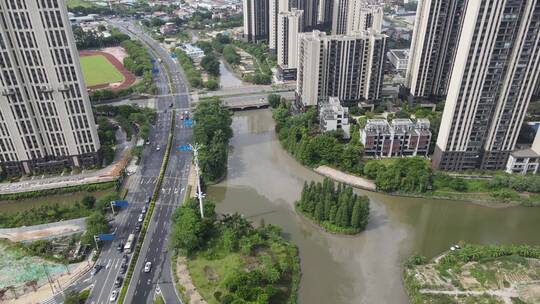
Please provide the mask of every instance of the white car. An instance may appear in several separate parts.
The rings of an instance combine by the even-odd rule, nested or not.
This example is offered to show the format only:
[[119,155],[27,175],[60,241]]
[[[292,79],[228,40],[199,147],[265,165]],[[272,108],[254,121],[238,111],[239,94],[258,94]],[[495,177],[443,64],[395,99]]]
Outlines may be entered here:
[[152,263],[150,262],[146,262],[144,269],[145,274],[146,273],[149,273],[151,271]]
[[117,290],[113,290],[111,293],[110,300],[110,302],[115,302],[117,298],[118,295],[118,291]]
[[140,214],[138,218],[138,222],[143,222],[144,218],[144,214]]
[[157,146],[156,149],[156,151],[159,151],[160,150],[160,146]]

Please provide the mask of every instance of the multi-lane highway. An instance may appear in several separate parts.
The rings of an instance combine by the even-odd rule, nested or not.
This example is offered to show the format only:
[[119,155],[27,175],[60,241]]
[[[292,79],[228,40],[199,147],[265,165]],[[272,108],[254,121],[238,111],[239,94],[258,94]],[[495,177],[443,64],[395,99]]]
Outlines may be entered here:
[[[127,292],[126,303],[145,303],[150,302],[157,287],[161,290],[162,295],[167,303],[179,303],[172,277],[170,261],[171,257],[168,245],[168,237],[170,230],[171,215],[181,202],[186,187],[189,168],[191,163],[191,154],[177,151],[177,147],[191,141],[192,133],[190,128],[184,126],[178,116],[175,121],[173,143],[168,165],[165,172],[165,177],[149,228]],[[189,102],[183,75],[177,63],[171,59],[170,54],[148,35],[139,28],[130,23],[121,23],[115,25],[128,31],[146,44],[158,58],[161,58],[161,64],[167,68],[160,73],[163,74],[167,73],[172,85],[159,88],[159,95],[165,95],[173,92],[173,96],[164,96],[159,98],[167,105],[179,109],[189,108]],[[151,273],[144,273],[143,269],[146,262],[151,262],[153,266]]]
[[[155,78],[159,96],[156,106],[157,116],[155,127],[150,133],[150,143],[143,152],[142,160],[139,171],[128,179],[129,190],[127,197],[130,205],[116,216],[114,223],[116,227],[116,240],[111,243],[105,243],[97,264],[107,266],[96,275],[88,279],[93,286],[88,303],[110,303],[110,296],[113,290],[120,290],[113,285],[120,273],[123,254],[117,251],[117,243],[126,241],[130,233],[138,234],[135,229],[139,215],[148,198],[152,195],[158,178],[161,164],[163,159],[172,117],[172,109],[184,109],[190,106],[186,93],[186,87],[183,81],[183,75],[178,66],[156,42],[132,24],[128,22],[109,20],[112,24],[145,44],[157,60],[156,64],[159,71]],[[158,286],[167,303],[180,303],[172,282],[168,241],[171,216],[174,210],[181,202],[186,186],[191,157],[188,153],[181,153],[175,148],[191,140],[191,129],[183,126],[177,111],[174,129],[173,145],[165,175],[141,251],[135,265],[135,268],[124,303],[150,303]],[[148,273],[143,273],[145,262],[152,262],[152,270]],[[166,96],[172,92],[174,96]]]

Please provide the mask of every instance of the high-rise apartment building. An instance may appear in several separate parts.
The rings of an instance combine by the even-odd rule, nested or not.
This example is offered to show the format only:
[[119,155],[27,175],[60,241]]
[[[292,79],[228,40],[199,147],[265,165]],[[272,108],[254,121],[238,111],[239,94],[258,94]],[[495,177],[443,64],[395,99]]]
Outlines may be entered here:
[[269,0],[269,38],[268,45],[270,50],[277,50],[278,28],[278,17],[281,12],[288,12],[290,8],[290,0]]
[[332,35],[343,35],[347,33],[347,23],[349,19],[350,10],[350,2],[355,0],[335,0],[334,2],[332,22],[332,32],[331,30]]
[[444,170],[489,169],[502,169],[506,165],[509,155],[514,149],[520,129],[540,73],[540,0],[477,0],[465,2],[463,20],[459,29],[459,39],[447,92],[446,102],[433,159],[434,166]]
[[374,4],[370,4],[364,0],[335,0],[334,2],[332,24],[332,34],[337,35],[350,34],[358,31],[369,30],[373,30],[379,33],[382,29],[382,26],[384,14],[382,5]]
[[303,11],[294,9],[289,12],[280,12],[278,20],[278,33],[277,62],[279,66],[290,68],[297,68],[298,64],[298,36],[301,31],[302,33],[303,25]]
[[332,25],[332,20],[333,10],[334,0],[319,0],[318,19],[318,24],[322,26],[323,27],[328,27]]
[[83,167],[97,164],[100,145],[90,103],[83,80],[78,55],[67,12],[65,2],[61,0],[20,0],[14,1],[0,0],[0,164],[3,171],[10,175],[35,172],[46,172],[72,166]]
[[410,90],[410,96],[419,100],[426,99],[439,98],[446,95],[454,62],[461,31],[463,24],[464,11],[467,0],[420,0],[418,4],[407,73],[407,86]]
[[317,28],[319,24],[319,4],[321,0],[292,0],[291,7],[293,7],[304,12],[304,26],[305,30],[311,30]]
[[257,43],[267,41],[269,40],[270,30],[270,18],[271,20],[269,0],[243,0],[243,17],[244,37],[247,41]]
[[382,83],[384,59],[386,44],[386,36],[372,31],[359,32],[352,35],[328,35],[318,30],[311,33],[300,33],[299,48],[299,55],[297,87],[297,100],[304,106],[312,106],[322,102],[327,102],[329,97],[338,97],[344,105],[354,104],[364,100],[379,100]]

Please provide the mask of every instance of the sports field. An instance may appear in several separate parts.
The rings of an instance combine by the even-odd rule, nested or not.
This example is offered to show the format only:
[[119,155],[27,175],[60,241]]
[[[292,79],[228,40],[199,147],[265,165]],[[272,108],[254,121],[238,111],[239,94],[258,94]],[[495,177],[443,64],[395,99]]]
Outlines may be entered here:
[[85,82],[87,87],[89,87],[111,83],[121,82],[124,80],[124,76],[116,69],[114,65],[110,63],[108,59],[101,55],[92,55],[90,56],[81,56],[80,58],[81,66],[84,77]]

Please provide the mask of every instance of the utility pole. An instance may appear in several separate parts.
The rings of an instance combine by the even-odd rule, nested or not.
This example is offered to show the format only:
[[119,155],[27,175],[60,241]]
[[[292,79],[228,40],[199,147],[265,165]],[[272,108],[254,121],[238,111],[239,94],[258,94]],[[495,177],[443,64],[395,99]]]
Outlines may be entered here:
[[199,147],[196,143],[194,147],[191,143],[190,146],[193,152],[194,156],[195,169],[197,177],[197,197],[199,201],[201,218],[204,218],[203,201],[203,199],[205,196],[202,191],[201,187],[200,178],[200,169],[198,159],[198,151]]

